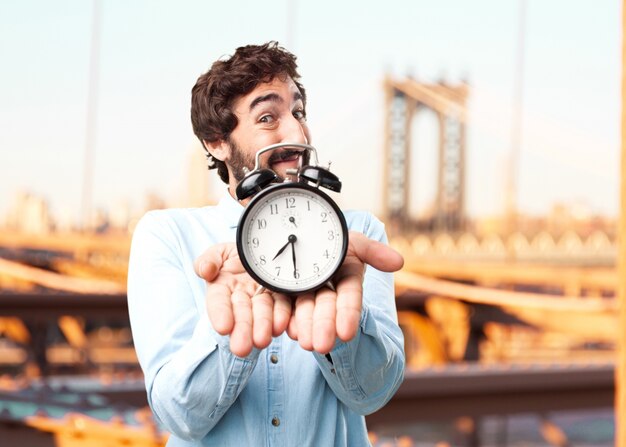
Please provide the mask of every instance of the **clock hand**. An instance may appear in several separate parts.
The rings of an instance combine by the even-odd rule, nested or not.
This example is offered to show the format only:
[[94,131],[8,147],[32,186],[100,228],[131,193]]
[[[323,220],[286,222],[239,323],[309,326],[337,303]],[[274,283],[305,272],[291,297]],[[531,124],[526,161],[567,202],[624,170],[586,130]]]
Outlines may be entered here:
[[292,257],[294,269],[294,279],[296,276],[296,270],[297,272],[296,263],[295,245],[295,241],[291,243],[292,249]]
[[292,242],[288,241],[283,247],[281,247],[272,260],[275,260],[286,248]]
[[282,247],[280,249],[276,254],[272,260],[274,260],[286,249],[289,244],[293,244],[297,239],[297,238],[294,234],[288,236],[288,242]]

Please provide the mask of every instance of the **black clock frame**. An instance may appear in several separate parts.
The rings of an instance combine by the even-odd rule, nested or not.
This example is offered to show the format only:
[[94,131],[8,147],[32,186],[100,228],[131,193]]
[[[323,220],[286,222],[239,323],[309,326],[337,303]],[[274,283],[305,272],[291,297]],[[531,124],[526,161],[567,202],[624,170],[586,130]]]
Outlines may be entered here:
[[[286,182],[268,186],[254,196],[245,208],[237,226],[236,241],[237,248],[240,259],[245,269],[255,281],[267,289],[272,291],[281,293],[292,296],[299,295],[320,289],[329,282],[344,262],[347,252],[349,235],[346,221],[343,213],[333,199],[317,187],[311,186],[305,183]],[[319,284],[313,287],[300,290],[293,290],[277,287],[268,283],[257,275],[248,262],[244,255],[243,244],[243,224],[256,204],[260,202],[268,195],[282,189],[303,189],[318,195],[328,203],[336,213],[340,222],[343,233],[343,239],[338,268],[323,278]]]

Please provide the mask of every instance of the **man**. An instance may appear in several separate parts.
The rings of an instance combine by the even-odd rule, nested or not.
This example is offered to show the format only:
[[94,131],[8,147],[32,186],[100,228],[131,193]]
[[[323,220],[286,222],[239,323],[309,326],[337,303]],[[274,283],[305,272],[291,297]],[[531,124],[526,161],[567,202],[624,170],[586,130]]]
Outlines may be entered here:
[[[155,416],[171,436],[167,446],[369,446],[364,416],[380,408],[392,397],[402,381],[404,368],[403,337],[397,324],[392,273],[402,267],[402,257],[387,246],[383,225],[367,212],[344,212],[350,230],[348,256],[333,279],[336,291],[325,288],[295,298],[261,290],[242,267],[233,240],[245,203],[235,201],[235,189],[246,169],[253,169],[255,153],[261,148],[279,142],[308,143],[311,139],[306,122],[306,92],[300,83],[294,56],[272,42],[264,45],[240,47],[230,59],[216,61],[208,72],[200,77],[192,91],[191,117],[194,131],[206,149],[209,160],[227,186],[229,194],[216,206],[196,209],[152,211],[142,218],[134,233],[129,266],[128,301],[135,346],[145,377],[148,399]],[[303,153],[292,149],[263,154],[260,164],[285,178],[288,169],[298,166]]]

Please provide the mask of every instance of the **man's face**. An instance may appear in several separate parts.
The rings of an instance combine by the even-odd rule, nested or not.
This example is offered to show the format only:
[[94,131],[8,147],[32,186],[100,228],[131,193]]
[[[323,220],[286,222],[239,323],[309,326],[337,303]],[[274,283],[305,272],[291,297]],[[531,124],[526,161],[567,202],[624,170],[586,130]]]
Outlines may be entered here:
[[[230,185],[233,189],[244,175],[243,167],[253,170],[255,162],[255,155],[258,150],[268,145],[287,142],[307,144],[310,140],[303,100],[297,87],[291,78],[275,77],[271,82],[259,84],[253,91],[235,100],[233,110],[239,122],[229,137],[230,153],[225,160],[230,176]],[[262,168],[272,169],[279,177],[284,178],[288,168],[298,168],[302,152],[285,149],[279,149],[262,154],[260,162]]]

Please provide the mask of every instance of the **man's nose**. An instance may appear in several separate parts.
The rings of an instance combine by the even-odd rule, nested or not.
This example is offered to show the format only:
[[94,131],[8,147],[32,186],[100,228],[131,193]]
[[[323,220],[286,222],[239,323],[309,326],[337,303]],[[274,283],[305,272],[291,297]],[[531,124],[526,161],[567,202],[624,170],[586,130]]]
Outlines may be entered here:
[[290,142],[295,143],[308,144],[307,130],[305,125],[300,121],[294,117],[293,117],[285,122],[282,134],[282,142]]

